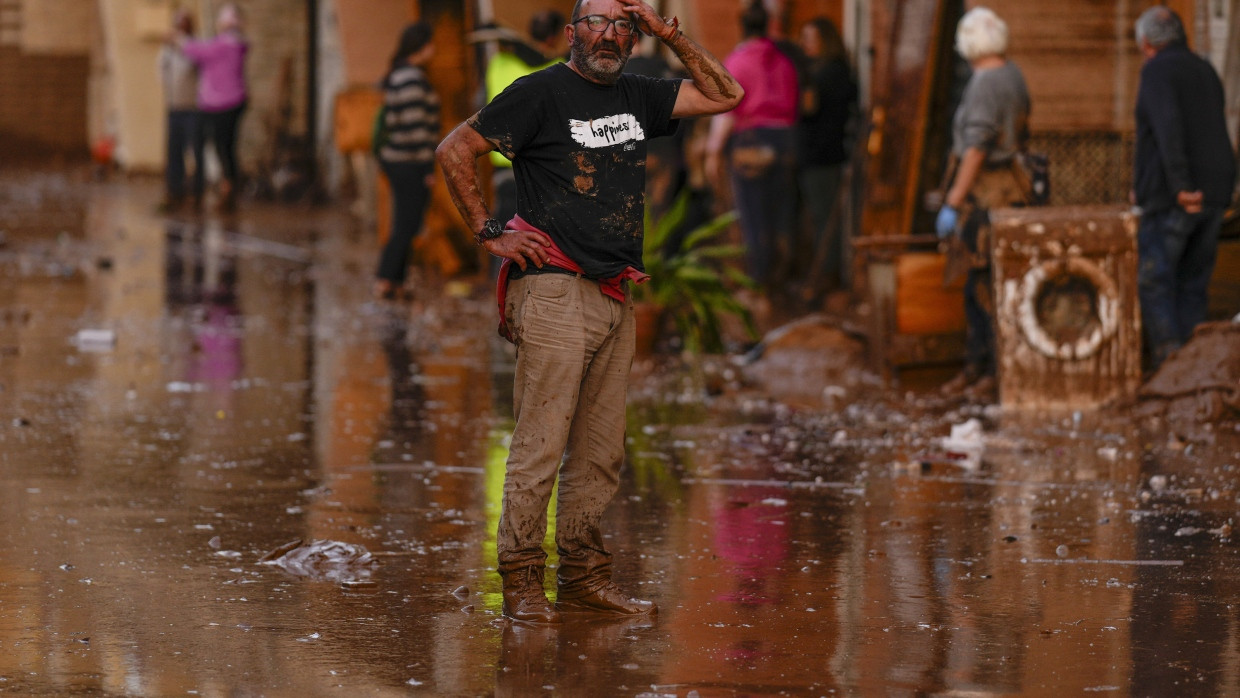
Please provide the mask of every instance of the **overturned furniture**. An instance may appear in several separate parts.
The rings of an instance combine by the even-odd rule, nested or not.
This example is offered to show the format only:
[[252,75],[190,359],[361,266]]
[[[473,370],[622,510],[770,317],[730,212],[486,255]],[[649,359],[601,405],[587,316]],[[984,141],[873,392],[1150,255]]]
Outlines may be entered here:
[[1006,408],[1078,409],[1131,398],[1141,382],[1141,330],[1137,290],[1137,217],[1125,206],[1074,206],[992,210],[992,244],[1000,403]]

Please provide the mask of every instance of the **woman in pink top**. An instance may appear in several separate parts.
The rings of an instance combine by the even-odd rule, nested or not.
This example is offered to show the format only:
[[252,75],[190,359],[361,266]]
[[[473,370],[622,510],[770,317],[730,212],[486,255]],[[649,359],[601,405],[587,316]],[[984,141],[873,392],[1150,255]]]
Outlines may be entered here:
[[720,172],[722,154],[727,151],[733,193],[746,249],[746,271],[761,287],[777,287],[780,281],[778,269],[788,261],[779,257],[780,250],[787,251],[792,237],[796,207],[794,129],[798,116],[799,89],[795,64],[766,34],[769,18],[761,0],[753,0],[741,16],[743,40],[725,60],[724,64],[745,90],[744,98],[734,111],[713,117],[707,151],[707,171],[717,177]]
[[[248,45],[241,33],[240,15],[236,6],[229,2],[220,8],[216,21],[217,36],[207,40],[184,39],[178,43],[181,49],[199,68],[198,105],[202,114],[200,142],[211,139],[222,169],[223,179],[220,185],[221,207],[226,210],[234,209],[238,175],[236,145],[239,123],[248,99],[244,68]],[[195,184],[196,190],[201,191],[203,168],[197,168]]]

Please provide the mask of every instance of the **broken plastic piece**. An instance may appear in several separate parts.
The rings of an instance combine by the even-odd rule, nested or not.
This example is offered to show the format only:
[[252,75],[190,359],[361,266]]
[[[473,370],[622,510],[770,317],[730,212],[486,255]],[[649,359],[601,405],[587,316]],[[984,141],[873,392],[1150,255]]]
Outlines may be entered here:
[[114,348],[116,343],[116,332],[109,329],[83,329],[78,332],[74,339],[74,343],[81,351],[108,351]]

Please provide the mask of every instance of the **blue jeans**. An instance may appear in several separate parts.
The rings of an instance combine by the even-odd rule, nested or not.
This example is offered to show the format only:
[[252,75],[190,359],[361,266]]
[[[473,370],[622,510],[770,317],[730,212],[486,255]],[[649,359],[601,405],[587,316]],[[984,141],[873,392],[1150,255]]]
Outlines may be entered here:
[[746,253],[746,273],[761,286],[765,287],[787,280],[774,277],[789,260],[780,258],[780,251],[790,248],[796,212],[797,195],[795,165],[793,156],[794,134],[792,128],[756,128],[735,134],[730,145],[732,186]]
[[966,372],[975,377],[994,376],[996,372],[995,352],[996,342],[994,326],[992,293],[990,289],[992,281],[992,267],[971,268],[967,271],[964,289],[964,306],[966,321]]
[[1194,327],[1207,318],[1207,290],[1216,261],[1218,240],[1223,212],[1221,207],[1207,206],[1198,214],[1189,214],[1179,207],[1143,214],[1138,233],[1138,286],[1143,326],[1152,366],[1156,368],[1169,354],[1184,344],[1191,336]]
[[[988,263],[985,267],[971,265],[967,271],[963,290],[966,325],[966,360],[965,373],[975,378],[986,376],[994,377],[996,373],[996,342],[992,267]],[[989,260],[989,249],[984,249],[987,237],[982,236],[982,231],[990,226],[989,210],[978,208],[969,213],[960,232],[965,247],[974,258],[982,253]]]
[[[198,139],[203,143],[207,140],[211,141],[220,164],[223,178],[230,184],[234,193],[238,184],[239,168],[236,154],[240,120],[247,106],[245,101],[241,105],[222,112],[201,112],[199,119]],[[204,168],[199,168],[195,176],[194,186],[196,191],[201,192],[204,186]]]
[[430,192],[425,181],[434,169],[432,163],[402,162],[381,162],[381,167],[391,186],[392,212],[390,234],[381,254],[376,276],[380,279],[389,281],[398,286],[404,283],[413,240],[421,230]]
[[[203,143],[199,136],[199,113],[195,110],[170,110],[167,114],[167,127],[165,184],[167,197],[171,200],[180,200],[186,195],[186,175],[185,152],[187,148],[192,150],[195,174],[203,169]],[[195,176],[193,195],[200,198],[203,193],[201,179]]]

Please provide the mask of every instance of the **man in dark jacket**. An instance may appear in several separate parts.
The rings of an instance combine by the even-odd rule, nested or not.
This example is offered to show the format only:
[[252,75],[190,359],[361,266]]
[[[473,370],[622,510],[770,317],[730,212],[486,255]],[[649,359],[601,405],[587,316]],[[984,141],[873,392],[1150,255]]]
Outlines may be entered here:
[[1139,232],[1139,295],[1149,356],[1153,369],[1191,337],[1193,328],[1207,316],[1207,289],[1215,264],[1222,214],[1230,202],[1237,169],[1225,122],[1223,87],[1211,64],[1189,50],[1183,25],[1177,14],[1163,5],[1147,9],[1136,22],[1136,38],[1146,61],[1141,72],[1136,108],[1136,139],[1134,198],[1143,211]]

